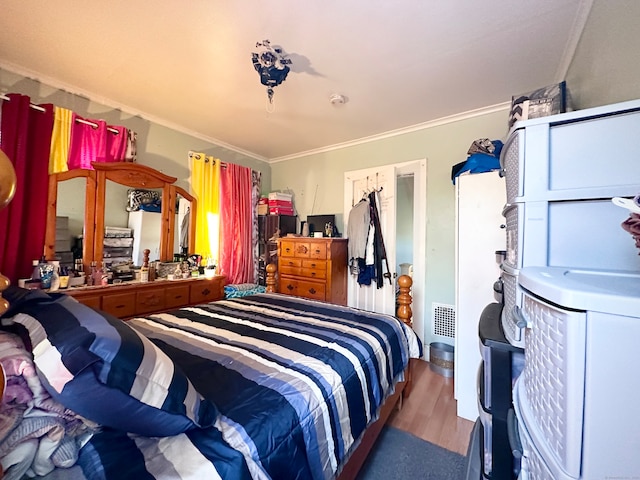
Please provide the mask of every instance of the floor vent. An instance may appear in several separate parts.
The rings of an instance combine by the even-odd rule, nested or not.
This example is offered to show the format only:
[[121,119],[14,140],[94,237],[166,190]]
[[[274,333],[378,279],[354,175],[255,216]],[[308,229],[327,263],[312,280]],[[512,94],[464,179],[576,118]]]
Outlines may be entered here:
[[456,321],[455,314],[455,306],[446,304],[432,303],[432,316],[434,323],[434,329],[433,334],[453,339],[455,338],[455,325]]

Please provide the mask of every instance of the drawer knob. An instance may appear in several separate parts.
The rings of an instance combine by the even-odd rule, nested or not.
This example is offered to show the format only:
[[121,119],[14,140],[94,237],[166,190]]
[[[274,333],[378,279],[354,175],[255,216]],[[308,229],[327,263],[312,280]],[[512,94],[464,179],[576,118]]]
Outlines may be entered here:
[[202,290],[202,294],[205,295],[209,295],[211,292],[208,288],[204,288],[206,289]]
[[317,292],[314,288],[310,288],[309,291],[309,293],[314,294],[318,293]]
[[293,285],[289,284],[288,284],[286,288],[290,291],[292,291],[294,289]]
[[314,263],[310,265],[313,267],[311,268],[315,268],[316,266],[316,264]]
[[315,276],[316,274],[316,272],[311,272],[311,276]]

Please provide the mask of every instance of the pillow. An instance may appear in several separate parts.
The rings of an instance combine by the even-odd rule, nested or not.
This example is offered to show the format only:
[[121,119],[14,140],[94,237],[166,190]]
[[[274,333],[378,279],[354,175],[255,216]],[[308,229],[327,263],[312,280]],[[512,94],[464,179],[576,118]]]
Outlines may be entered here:
[[3,318],[3,324],[21,324],[27,329],[38,374],[51,396],[66,407],[87,418],[102,425],[145,436],[172,436],[196,427],[208,427],[214,424],[218,414],[215,405],[202,397],[185,375],[168,356],[147,338],[124,322],[106,313],[94,310],[63,294],[50,294],[11,287],[3,293],[12,306]]
[[225,296],[226,299],[241,297],[261,293],[265,293],[266,287],[251,283],[246,283],[242,284],[232,284],[224,286]]

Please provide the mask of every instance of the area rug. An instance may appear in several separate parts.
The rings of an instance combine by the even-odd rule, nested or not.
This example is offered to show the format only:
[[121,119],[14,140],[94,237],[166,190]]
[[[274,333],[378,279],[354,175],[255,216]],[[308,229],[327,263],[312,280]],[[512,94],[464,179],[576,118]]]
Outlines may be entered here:
[[433,480],[463,480],[466,469],[466,457],[433,444],[393,427],[385,426],[361,470],[356,480],[384,480],[401,479],[412,480],[416,479]]

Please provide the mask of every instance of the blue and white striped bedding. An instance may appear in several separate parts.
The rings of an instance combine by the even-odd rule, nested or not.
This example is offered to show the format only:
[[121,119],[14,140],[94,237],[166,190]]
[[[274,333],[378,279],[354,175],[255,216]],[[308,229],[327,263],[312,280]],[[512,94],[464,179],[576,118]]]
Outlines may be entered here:
[[264,294],[222,301],[132,320],[128,323],[149,338],[180,366],[200,393],[216,405],[220,414],[214,427],[194,429],[173,437],[150,438],[109,430],[97,435],[82,449],[79,462],[87,478],[105,479],[182,478],[324,479],[333,478],[353,445],[371,421],[375,420],[382,402],[390,393],[394,382],[401,379],[410,357],[421,357],[421,345],[412,330],[391,317],[292,297]]
[[291,297],[264,294],[227,300],[132,320],[127,323],[149,338],[183,370],[198,391],[218,408],[219,416],[213,427],[191,429],[176,436],[152,438],[107,429],[93,437],[80,453],[79,463],[86,478],[111,480],[156,478],[187,479],[216,478],[251,479],[328,479],[333,477],[368,424],[377,417],[379,408],[392,389],[394,382],[401,379],[410,357],[420,357],[422,347],[412,330],[392,317]]

